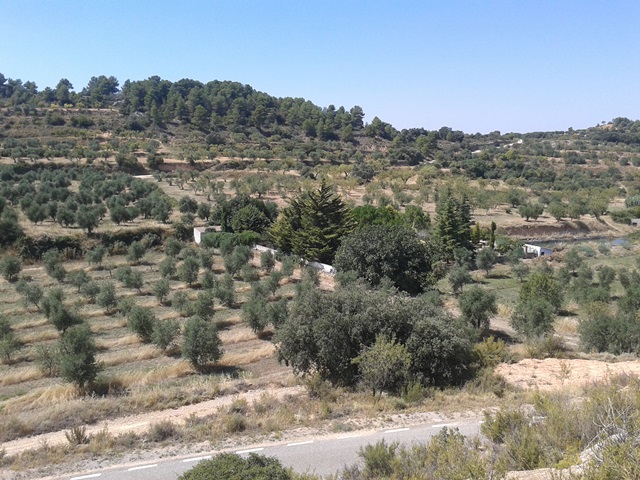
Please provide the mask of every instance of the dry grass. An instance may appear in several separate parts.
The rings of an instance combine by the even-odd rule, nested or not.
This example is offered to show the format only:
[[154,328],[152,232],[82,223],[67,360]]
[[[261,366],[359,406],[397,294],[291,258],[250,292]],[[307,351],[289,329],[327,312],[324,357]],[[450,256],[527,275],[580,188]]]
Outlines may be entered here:
[[4,404],[4,411],[8,413],[17,412],[22,412],[42,407],[51,407],[59,404],[60,402],[70,400],[76,397],[77,393],[75,386],[67,384],[68,385],[55,385],[34,389],[24,395],[9,399]]
[[28,329],[37,328],[48,324],[48,319],[44,318],[33,320],[28,320],[23,322],[17,323],[13,325],[14,330],[24,330]]
[[30,366],[28,367],[23,367],[19,369],[13,369],[9,372],[5,372],[1,375],[0,380],[0,386],[8,386],[36,380],[44,377],[41,371],[35,367]]
[[117,318],[108,320],[102,320],[98,323],[91,324],[91,331],[94,333],[99,333],[117,329],[126,327],[127,323],[126,318]]
[[98,340],[95,342],[98,350],[106,350],[125,346],[136,345],[140,344],[140,340],[138,336],[134,335],[127,335],[127,336],[106,340]]
[[577,335],[577,322],[575,319],[567,317],[560,317],[555,320],[554,325],[554,329],[557,334],[570,335]]
[[500,303],[497,307],[498,311],[498,316],[508,319],[511,318],[513,312],[513,308],[512,306]]
[[177,379],[191,375],[196,372],[188,361],[179,361],[179,362],[168,366],[157,368],[148,372],[131,372],[119,375],[118,380],[126,387],[139,387],[154,384],[160,381]]
[[215,320],[216,327],[220,329],[225,328],[243,323],[243,322],[240,316],[234,316],[223,319]]
[[222,331],[219,335],[224,345],[231,345],[249,341],[256,339],[256,336],[251,329],[245,327],[242,327],[228,331]]
[[234,353],[224,355],[219,364],[225,366],[233,366],[246,365],[257,362],[264,359],[269,358],[275,353],[275,346],[272,344],[266,344],[250,351]]
[[19,337],[20,341],[25,344],[29,344],[48,341],[58,339],[60,335],[56,330],[52,329],[45,330],[41,330],[28,333]]
[[144,346],[136,349],[100,356],[98,357],[98,361],[107,367],[137,362],[144,360],[148,360],[162,356],[164,354],[159,350],[152,346]]

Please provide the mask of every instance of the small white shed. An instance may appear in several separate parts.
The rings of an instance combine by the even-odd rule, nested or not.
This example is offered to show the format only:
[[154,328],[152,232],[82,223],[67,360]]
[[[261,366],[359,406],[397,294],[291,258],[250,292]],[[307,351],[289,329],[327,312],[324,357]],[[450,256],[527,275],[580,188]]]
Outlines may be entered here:
[[523,249],[525,258],[537,257],[546,256],[553,254],[553,250],[543,247],[531,244],[524,244]]
[[206,228],[204,227],[195,227],[193,230],[194,236],[194,240],[196,244],[200,244],[202,239],[202,235],[206,232]]

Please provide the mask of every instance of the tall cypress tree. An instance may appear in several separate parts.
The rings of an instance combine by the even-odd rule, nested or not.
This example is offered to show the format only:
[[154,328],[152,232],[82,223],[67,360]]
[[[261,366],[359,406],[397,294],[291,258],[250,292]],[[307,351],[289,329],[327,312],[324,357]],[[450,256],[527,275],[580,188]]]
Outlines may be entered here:
[[436,207],[436,230],[437,236],[442,245],[444,257],[452,261],[455,248],[461,248],[472,250],[473,246],[471,239],[471,211],[468,199],[466,195],[462,195],[461,199],[456,198],[448,187],[444,191],[440,193]]

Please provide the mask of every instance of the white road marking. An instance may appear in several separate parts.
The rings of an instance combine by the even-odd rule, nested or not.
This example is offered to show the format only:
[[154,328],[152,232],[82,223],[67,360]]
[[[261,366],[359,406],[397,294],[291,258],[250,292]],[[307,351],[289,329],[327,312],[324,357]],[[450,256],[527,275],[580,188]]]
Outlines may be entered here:
[[397,429],[393,429],[384,431],[384,433],[394,433],[398,432],[407,431],[410,429],[408,428],[395,428]]
[[346,435],[338,437],[336,438],[339,440],[355,438],[361,437],[363,435],[359,434],[353,434],[351,435]]
[[309,440],[309,441],[296,442],[287,444],[287,447],[297,446],[310,444],[314,443],[313,440]]
[[87,475],[74,477],[69,480],[82,480],[92,478],[100,477],[101,475],[101,473],[96,473],[94,474],[89,474]]
[[146,465],[142,466],[134,467],[129,468],[127,471],[134,471],[146,469],[153,468],[158,466],[158,464],[149,464],[151,465]]
[[237,454],[251,453],[261,451],[265,449],[262,447],[259,448],[256,448],[244,450],[240,450],[235,452]]
[[196,462],[198,461],[211,459],[212,457],[211,455],[208,455],[204,456],[196,457],[192,458],[184,459],[181,461],[185,463],[192,462]]
[[455,425],[452,423],[446,423],[444,424],[440,424],[432,425],[432,428],[438,428],[449,427]]

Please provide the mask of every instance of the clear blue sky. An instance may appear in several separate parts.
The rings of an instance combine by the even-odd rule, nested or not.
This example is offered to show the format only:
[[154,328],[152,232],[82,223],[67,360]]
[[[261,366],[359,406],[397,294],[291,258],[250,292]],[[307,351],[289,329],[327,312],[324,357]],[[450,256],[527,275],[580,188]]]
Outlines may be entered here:
[[470,133],[498,130],[504,133],[589,127],[619,116],[640,118],[640,2],[636,0],[508,0],[386,1],[324,0],[185,0],[76,0],[0,0],[0,70],[6,77],[35,81],[39,89],[56,84],[60,78],[68,78],[79,92],[93,75],[114,75],[123,83],[126,79],[139,80],[155,75],[174,81],[183,78],[238,81],[275,96],[304,97],[321,106],[362,106],[367,122],[377,116],[399,128],[420,127],[435,129],[445,125]]

